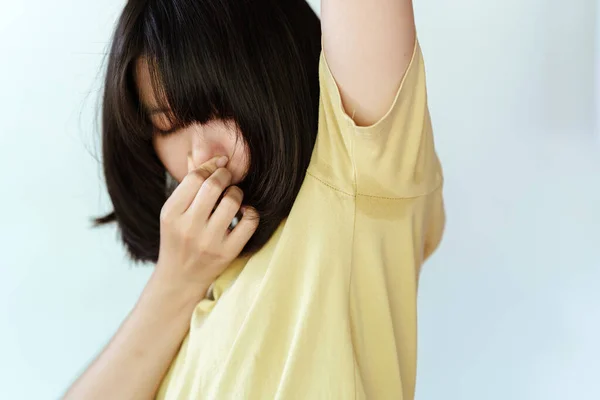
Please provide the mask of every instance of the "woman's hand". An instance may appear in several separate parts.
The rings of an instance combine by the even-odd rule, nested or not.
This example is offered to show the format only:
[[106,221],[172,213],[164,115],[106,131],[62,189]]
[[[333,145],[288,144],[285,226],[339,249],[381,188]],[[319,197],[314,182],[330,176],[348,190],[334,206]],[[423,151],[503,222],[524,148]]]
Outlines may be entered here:
[[[225,167],[228,157],[215,157],[196,169],[188,157],[188,174],[178,186],[164,205],[161,212],[161,234],[159,256],[155,272],[158,279],[176,285],[185,285],[193,290],[199,290],[202,297],[210,285],[240,253],[258,226],[258,214],[251,208],[242,209],[243,216],[237,225],[230,231],[229,226],[240,209],[243,198],[243,192],[236,186],[231,186],[232,174]],[[224,190],[226,190],[219,204],[215,207]]]
[[196,170],[190,163],[188,174],[164,205],[161,215],[161,237],[159,258],[155,271],[149,280],[136,305],[106,348],[73,384],[65,395],[64,399],[154,399],[159,386],[189,329],[190,317],[198,302],[204,295],[213,281],[241,251],[256,229],[259,216],[251,209],[246,209],[240,222],[231,230],[227,229],[240,207],[243,195],[239,188],[229,187],[217,208],[213,209],[221,194],[231,184],[231,174],[224,167],[228,161],[214,158]]

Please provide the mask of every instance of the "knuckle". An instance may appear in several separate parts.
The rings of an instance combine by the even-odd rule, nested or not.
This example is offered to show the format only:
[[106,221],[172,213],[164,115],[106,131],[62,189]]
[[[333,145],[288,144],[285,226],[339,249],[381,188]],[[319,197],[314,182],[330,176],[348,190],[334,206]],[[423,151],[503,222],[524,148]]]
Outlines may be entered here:
[[230,182],[232,178],[232,174],[230,170],[226,168],[220,168],[216,171],[220,173],[227,182]]
[[182,183],[186,183],[191,186],[193,185],[194,186],[198,185],[202,183],[202,181],[199,177],[195,172],[192,172],[185,176],[182,182]]
[[210,177],[211,173],[212,172],[205,168],[199,168],[195,170],[194,170],[191,175],[194,180],[201,183],[208,179]]
[[243,198],[244,194],[242,190],[237,186],[230,186],[228,190],[228,194],[231,196],[239,198]]
[[199,169],[192,171],[183,179],[193,182],[196,185],[200,185],[208,178],[209,174],[206,173],[206,171]]
[[163,207],[161,210],[159,217],[160,222],[164,224],[170,224],[173,219],[172,212],[169,207]]
[[205,180],[209,178],[213,173],[215,171],[213,171],[207,167],[201,167],[195,170],[194,171],[194,175],[198,177],[203,180]]
[[245,216],[252,220],[256,220],[260,219],[260,216],[258,212],[252,207],[247,207],[245,212]]
[[259,225],[260,221],[260,217],[258,213],[254,212],[253,211],[249,218],[251,225],[255,228],[257,228]]
[[242,203],[244,195],[242,191],[239,187],[235,186],[232,186],[228,188],[222,201],[224,201],[238,206]]
[[207,179],[203,184],[203,190],[209,193],[217,192],[221,192],[223,188],[221,186],[218,180],[212,179]]
[[225,188],[226,184],[223,179],[216,174],[212,174],[204,183],[204,186],[205,184],[207,190],[212,191],[217,191],[222,192]]
[[258,213],[254,210],[251,208],[247,208],[243,216],[243,220],[250,231],[255,231],[258,227],[260,222],[260,218]]

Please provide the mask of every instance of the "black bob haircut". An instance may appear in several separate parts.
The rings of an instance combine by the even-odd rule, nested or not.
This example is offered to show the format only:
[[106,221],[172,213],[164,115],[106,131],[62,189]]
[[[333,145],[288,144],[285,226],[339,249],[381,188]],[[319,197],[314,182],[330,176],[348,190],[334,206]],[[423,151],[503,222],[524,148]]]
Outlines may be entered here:
[[152,139],[154,131],[139,99],[134,77],[135,65],[140,56],[147,58],[154,89],[165,97],[179,127],[217,119],[235,122],[249,152],[249,171],[239,186],[244,193],[244,203],[254,207],[260,215],[260,224],[242,252],[242,256],[256,251],[265,244],[289,213],[305,176],[315,142],[318,127],[319,95],[318,65],[321,48],[321,30],[319,18],[305,0],[129,0],[118,20],[109,54],[102,103],[101,129],[103,173],[114,211],[95,220],[96,226],[114,222],[118,224],[119,234],[131,259],[137,262],[157,262],[160,239],[160,212],[168,196],[168,174],[155,152]]

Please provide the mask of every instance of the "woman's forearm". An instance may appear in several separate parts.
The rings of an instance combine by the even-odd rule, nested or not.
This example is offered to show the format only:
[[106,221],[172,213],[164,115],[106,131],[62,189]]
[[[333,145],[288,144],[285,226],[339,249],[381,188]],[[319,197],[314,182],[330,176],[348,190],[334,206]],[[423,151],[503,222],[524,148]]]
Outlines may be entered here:
[[180,286],[166,284],[153,274],[136,305],[105,349],[66,393],[64,399],[152,399],[180,346],[189,328],[189,322],[195,306],[206,292],[207,288],[192,288],[185,290]]

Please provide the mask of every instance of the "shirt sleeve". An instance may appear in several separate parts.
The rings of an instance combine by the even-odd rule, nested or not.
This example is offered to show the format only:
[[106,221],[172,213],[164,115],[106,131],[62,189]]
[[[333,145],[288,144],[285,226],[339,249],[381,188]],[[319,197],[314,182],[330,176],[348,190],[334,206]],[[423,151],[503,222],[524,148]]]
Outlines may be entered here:
[[392,104],[386,114],[374,124],[369,126],[357,126],[351,117],[347,115],[342,104],[340,91],[327,63],[326,56],[322,51],[319,63],[320,95],[319,130],[311,164],[308,172],[317,178],[342,191],[355,195],[364,195],[389,198],[400,198],[415,197],[430,193],[442,184],[442,171],[434,146],[431,121],[427,101],[424,63],[419,42],[415,40],[412,57]]

